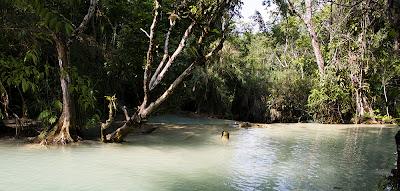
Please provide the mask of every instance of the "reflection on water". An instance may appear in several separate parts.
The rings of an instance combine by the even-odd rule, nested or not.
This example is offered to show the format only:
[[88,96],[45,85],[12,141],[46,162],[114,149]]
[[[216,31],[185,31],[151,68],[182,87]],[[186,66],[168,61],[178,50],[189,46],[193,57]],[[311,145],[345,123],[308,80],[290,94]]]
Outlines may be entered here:
[[[388,174],[393,166],[395,149],[393,138],[396,129],[364,128],[287,128],[283,129],[280,127],[267,129],[251,129],[240,135],[233,149],[234,154],[231,163],[232,172],[229,177],[234,189],[241,190],[330,190],[334,189],[355,190],[375,190],[380,178]],[[379,135],[376,131],[380,131]]]
[[[166,125],[149,135],[131,136],[125,144],[104,144],[92,143],[85,145],[62,147],[43,147],[35,145],[18,145],[0,141],[0,190],[168,190],[337,190],[375,190],[380,179],[389,173],[395,161],[395,147],[393,138],[397,129],[392,128],[349,128],[345,126],[335,127],[317,127],[313,124],[303,125],[273,125],[269,128],[261,129],[231,129],[226,121],[204,125],[185,123],[178,125]],[[223,144],[220,139],[222,129],[231,131],[229,144]]]

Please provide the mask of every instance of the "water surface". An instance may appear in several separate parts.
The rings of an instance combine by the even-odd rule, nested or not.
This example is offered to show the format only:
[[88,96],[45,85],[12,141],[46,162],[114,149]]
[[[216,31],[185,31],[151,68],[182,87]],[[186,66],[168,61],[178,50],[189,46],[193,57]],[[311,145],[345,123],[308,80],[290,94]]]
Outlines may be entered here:
[[[329,127],[312,124],[278,124],[262,129],[235,129],[230,126],[231,121],[213,120],[194,120],[182,118],[175,118],[171,121],[159,116],[152,121],[169,123],[149,135],[131,135],[124,144],[100,144],[93,142],[88,144],[62,147],[45,147],[37,145],[16,144],[5,140],[0,141],[0,190],[164,190],[339,190],[376,190],[378,182],[394,168],[395,156],[394,136],[397,128],[358,127],[342,125]],[[223,129],[231,131],[231,138],[228,144],[223,144],[220,139],[220,133]]]

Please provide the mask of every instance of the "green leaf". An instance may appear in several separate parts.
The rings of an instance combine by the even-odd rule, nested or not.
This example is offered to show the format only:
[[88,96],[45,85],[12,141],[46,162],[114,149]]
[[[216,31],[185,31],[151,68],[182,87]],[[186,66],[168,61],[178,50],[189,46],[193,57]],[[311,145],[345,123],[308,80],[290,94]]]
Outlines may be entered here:
[[55,116],[51,116],[53,117],[50,117],[48,121],[49,121],[50,124],[54,124],[56,122],[57,118]]
[[28,82],[24,79],[22,79],[21,84],[22,84],[22,88],[23,92],[26,92],[28,90],[29,86]]
[[192,5],[191,7],[190,5],[190,11],[192,14],[196,14],[197,10],[197,7]]
[[57,110],[61,111],[62,109],[62,105],[63,105],[61,101],[59,100],[55,100],[57,101],[54,101],[53,105]]
[[66,23],[64,27],[65,29],[65,31],[67,35],[71,35],[74,29],[72,25],[70,23]]
[[51,114],[49,110],[45,110],[43,111],[39,114],[38,119],[41,120],[46,119],[49,115],[50,117],[50,113]]
[[213,29],[211,32],[213,33],[220,34],[220,31],[217,29]]
[[55,26],[55,30],[56,32],[60,32],[63,28],[63,23],[59,21],[60,22],[57,22]]
[[50,29],[54,30],[56,26],[57,22],[57,18],[53,16],[48,22],[48,25]]

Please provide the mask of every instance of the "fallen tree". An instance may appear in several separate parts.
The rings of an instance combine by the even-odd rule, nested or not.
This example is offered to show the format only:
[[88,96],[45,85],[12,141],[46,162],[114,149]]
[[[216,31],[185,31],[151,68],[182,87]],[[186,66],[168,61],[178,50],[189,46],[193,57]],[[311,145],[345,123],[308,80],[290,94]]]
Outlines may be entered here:
[[[149,43],[144,70],[143,87],[144,96],[141,105],[138,106],[134,113],[130,116],[125,109],[126,122],[120,127],[111,133],[106,135],[105,130],[110,126],[106,124],[113,122],[111,116],[106,123],[102,123],[102,141],[107,143],[112,142],[120,143],[133,129],[141,127],[147,120],[150,115],[164,102],[171,96],[176,89],[184,80],[188,76],[193,72],[196,67],[203,65],[215,55],[218,51],[222,49],[229,23],[233,16],[237,13],[237,9],[241,2],[237,0],[195,1],[182,1],[174,7],[177,7],[168,17],[170,25],[164,39],[164,53],[159,64],[152,75],[152,68],[155,60],[156,35],[161,18],[160,13],[163,7],[161,0],[154,0],[153,20],[149,32],[143,30],[149,39]],[[190,47],[195,53],[191,63],[187,65],[186,69],[165,89],[161,95],[154,96],[152,91],[156,88],[165,77],[169,69],[174,66],[177,57],[186,49]],[[175,49],[172,55],[169,55],[169,44],[171,32],[178,21],[183,23],[188,23],[186,29],[182,35],[179,45]],[[112,106],[110,110],[112,113]]]

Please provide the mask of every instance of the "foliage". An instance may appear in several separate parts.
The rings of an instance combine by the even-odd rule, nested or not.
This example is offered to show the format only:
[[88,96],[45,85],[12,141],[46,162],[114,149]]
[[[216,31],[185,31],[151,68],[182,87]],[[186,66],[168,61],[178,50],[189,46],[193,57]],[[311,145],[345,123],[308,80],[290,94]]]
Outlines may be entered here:
[[[312,17],[326,66],[325,76],[319,77],[310,37],[306,27],[301,19],[289,11],[286,0],[265,1],[266,6],[274,4],[278,6],[278,19],[271,24],[257,12],[253,18],[257,24],[253,30],[252,26],[235,22],[228,26],[231,30],[221,52],[209,62],[198,67],[164,107],[203,113],[246,121],[269,122],[293,122],[313,120],[324,123],[347,123],[357,115],[357,96],[363,96],[373,110],[373,118],[391,122],[400,117],[400,59],[399,42],[400,30],[394,8],[389,15],[384,1],[354,3],[349,0],[337,0],[337,5],[326,2],[314,4]],[[71,67],[67,71],[72,77],[70,91],[73,95],[79,126],[94,127],[108,114],[107,105],[104,101],[104,95],[116,94],[120,104],[132,108],[140,104],[143,96],[142,81],[148,43],[148,39],[142,29],[147,32],[152,21],[153,1],[119,1],[105,0],[99,2],[96,13],[84,35],[70,45],[70,55]],[[0,1],[0,33],[0,81],[11,98],[10,107],[16,114],[26,101],[29,117],[41,119],[48,126],[54,125],[60,113],[60,96],[58,62],[51,33],[68,38],[87,12],[87,1],[76,0],[60,1],[28,0]],[[203,48],[204,52],[215,46],[222,30],[221,22],[217,22],[208,30],[199,30],[208,20],[206,7],[217,2],[208,0],[172,1],[164,1],[160,14],[163,18],[173,13],[179,16],[171,33],[169,55],[178,46],[184,32],[192,19],[199,21],[193,36],[208,32],[212,38],[207,39],[209,46]],[[150,96],[153,99],[162,92],[188,64],[201,53],[196,45],[197,39],[192,37],[187,40],[187,46],[174,63],[167,76]],[[155,63],[159,63],[163,55],[163,43],[170,23],[162,20],[156,33]],[[296,9],[304,11],[304,1],[293,0]],[[238,13],[238,7],[231,8],[232,12]]]
[[38,116],[38,120],[42,121],[44,127],[49,127],[53,125],[54,125],[57,120],[57,115],[60,111],[61,113],[62,105],[61,101],[57,100],[53,101],[53,102],[51,106],[41,112]]
[[270,86],[271,92],[268,99],[268,104],[269,108],[270,118],[272,122],[293,122],[304,121],[309,119],[307,107],[305,107],[307,104],[307,96],[310,92],[311,82],[307,79],[301,76],[301,75],[297,70],[291,69],[280,71],[275,71],[271,73]]
[[352,111],[351,94],[349,86],[336,72],[329,68],[326,72],[326,74],[323,79],[319,82],[315,82],[315,87],[311,91],[311,93],[308,98],[308,104],[309,110],[313,116],[314,120],[325,123],[343,123],[348,122],[348,116],[355,111]]
[[30,90],[34,93],[39,89],[37,85],[39,81],[43,79],[43,73],[40,72],[35,65],[28,64],[28,58],[33,58],[37,60],[32,54],[33,53],[28,52],[26,58],[25,56],[25,61],[19,60],[13,59],[15,58],[10,58],[0,59],[0,75],[2,76],[1,80],[4,85],[9,86],[17,87],[21,88],[24,93]]

